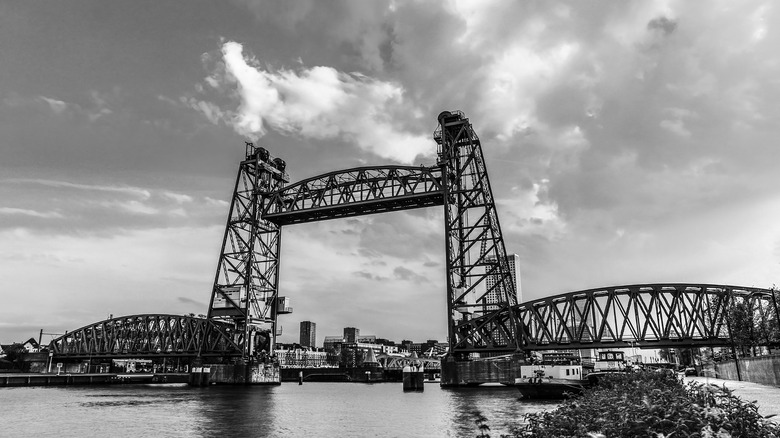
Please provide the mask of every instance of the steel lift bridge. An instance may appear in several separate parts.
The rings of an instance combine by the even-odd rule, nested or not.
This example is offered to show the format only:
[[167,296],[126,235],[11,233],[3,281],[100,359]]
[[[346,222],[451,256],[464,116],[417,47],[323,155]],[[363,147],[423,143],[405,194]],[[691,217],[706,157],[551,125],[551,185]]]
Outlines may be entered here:
[[[48,347],[55,359],[138,357],[197,357],[205,362],[260,363],[274,351],[278,315],[291,312],[286,298],[278,296],[281,230],[285,225],[443,205],[446,248],[446,282],[449,354],[442,364],[442,386],[510,380],[515,365],[528,350],[617,347],[649,347],[730,345],[734,329],[730,316],[736,307],[744,310],[766,330],[755,337],[765,344],[777,344],[780,321],[775,290],[722,285],[665,283],[619,286],[572,292],[518,304],[480,141],[466,117],[459,110],[440,113],[433,137],[439,147],[435,166],[373,166],[336,171],[290,184],[285,161],[270,156],[267,150],[247,143],[245,159],[240,163],[210,301],[207,318],[154,314],[126,316],[93,323],[53,340]],[[504,366],[499,376],[490,371]]]
[[[521,347],[516,342],[520,328],[514,283],[511,279],[502,235],[479,139],[468,120],[460,111],[440,113],[434,137],[438,145],[438,160],[435,166],[372,166],[337,171],[289,184],[285,161],[271,157],[267,151],[248,142],[245,159],[240,165],[208,313],[209,320],[232,328],[234,346],[249,358],[263,351],[270,352],[275,340],[278,315],[289,311],[284,298],[278,295],[279,260],[282,227],[286,225],[425,207],[443,205],[445,214],[448,332],[451,353],[465,359],[471,352],[490,353],[512,352]],[[490,312],[485,311],[484,296],[494,293]],[[486,314],[477,321],[468,316],[476,313]],[[502,312],[513,317],[496,318]]]

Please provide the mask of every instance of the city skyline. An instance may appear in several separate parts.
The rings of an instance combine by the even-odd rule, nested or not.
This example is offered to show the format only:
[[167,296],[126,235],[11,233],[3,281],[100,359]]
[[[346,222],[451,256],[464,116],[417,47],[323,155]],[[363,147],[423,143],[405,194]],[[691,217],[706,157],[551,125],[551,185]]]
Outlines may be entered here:
[[[780,173],[776,171],[780,83],[778,7],[763,2],[716,3],[707,8],[683,2],[416,2],[304,1],[289,3],[250,0],[218,3],[199,0],[144,4],[85,0],[77,3],[1,2],[0,15],[0,276],[3,280],[0,332],[2,344],[76,329],[114,315],[207,313],[238,163],[249,140],[285,160],[292,181],[360,165],[435,165],[436,145],[431,137],[440,111],[463,110],[481,139],[506,248],[519,256],[525,301],[600,286],[662,282],[689,282],[770,287],[780,279]],[[350,325],[391,338],[447,338],[443,214],[441,207],[290,226],[283,231],[279,293],[295,302],[294,314],[281,317],[282,342],[296,341],[296,321],[317,321],[319,333],[335,333]]]

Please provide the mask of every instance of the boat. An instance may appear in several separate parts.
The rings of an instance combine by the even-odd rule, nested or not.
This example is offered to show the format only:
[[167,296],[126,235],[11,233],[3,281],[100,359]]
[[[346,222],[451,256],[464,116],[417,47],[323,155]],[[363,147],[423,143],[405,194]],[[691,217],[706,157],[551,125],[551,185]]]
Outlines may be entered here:
[[624,372],[628,370],[624,354],[622,351],[605,350],[598,352],[598,358],[594,365],[594,372]]
[[623,352],[607,350],[607,351],[598,352],[598,359],[595,363],[593,372],[588,373],[586,377],[590,386],[598,385],[599,381],[604,377],[611,374],[620,373],[625,373],[630,371],[630,367],[627,367]]
[[514,385],[525,399],[563,399],[570,395],[580,394],[588,385],[587,379],[583,379],[582,366],[573,364],[536,364],[534,365],[521,365],[520,370],[521,377],[515,379]]
[[344,373],[334,374],[336,373],[313,373],[305,376],[303,380],[307,382],[350,382],[354,380],[348,375]]
[[523,398],[540,399],[561,399],[581,393],[586,388],[597,385],[604,376],[609,374],[629,372],[623,352],[610,350],[598,352],[598,359],[594,364],[592,372],[585,374],[578,358],[570,353],[545,353],[542,360],[539,364],[521,365],[520,370],[521,377],[515,379],[514,385],[520,392]]

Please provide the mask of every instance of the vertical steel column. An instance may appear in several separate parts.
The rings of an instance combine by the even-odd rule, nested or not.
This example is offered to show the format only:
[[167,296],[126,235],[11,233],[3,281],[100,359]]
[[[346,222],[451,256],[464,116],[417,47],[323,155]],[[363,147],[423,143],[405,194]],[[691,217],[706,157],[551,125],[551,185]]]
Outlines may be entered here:
[[448,330],[450,350],[459,360],[473,352],[487,353],[510,352],[518,349],[522,324],[515,313],[517,299],[496,210],[479,140],[467,118],[461,113],[444,111],[438,116],[439,126],[433,136],[439,145],[438,163],[441,167],[444,192],[448,317]]
[[[289,179],[285,172],[285,163],[279,159],[272,159],[265,149],[247,143],[245,160],[240,163],[216,274],[208,311],[208,319],[223,322],[232,327],[233,340],[242,350],[244,358],[248,359],[264,351],[272,353],[275,342],[277,321],[278,275],[281,227],[262,218],[263,203],[267,201],[269,194],[282,188]],[[262,337],[268,337],[262,348],[255,343]]]

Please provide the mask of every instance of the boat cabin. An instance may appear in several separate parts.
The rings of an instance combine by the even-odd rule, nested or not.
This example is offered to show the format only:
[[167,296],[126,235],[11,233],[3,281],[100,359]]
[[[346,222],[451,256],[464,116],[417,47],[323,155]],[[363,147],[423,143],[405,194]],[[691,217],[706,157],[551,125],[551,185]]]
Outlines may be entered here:
[[624,352],[607,350],[598,352],[598,359],[594,365],[594,372],[605,371],[615,371],[624,370],[626,367]]
[[550,379],[583,379],[582,374],[582,367],[579,365],[551,365],[539,364],[537,365],[525,365],[521,366],[521,379],[537,378]]

